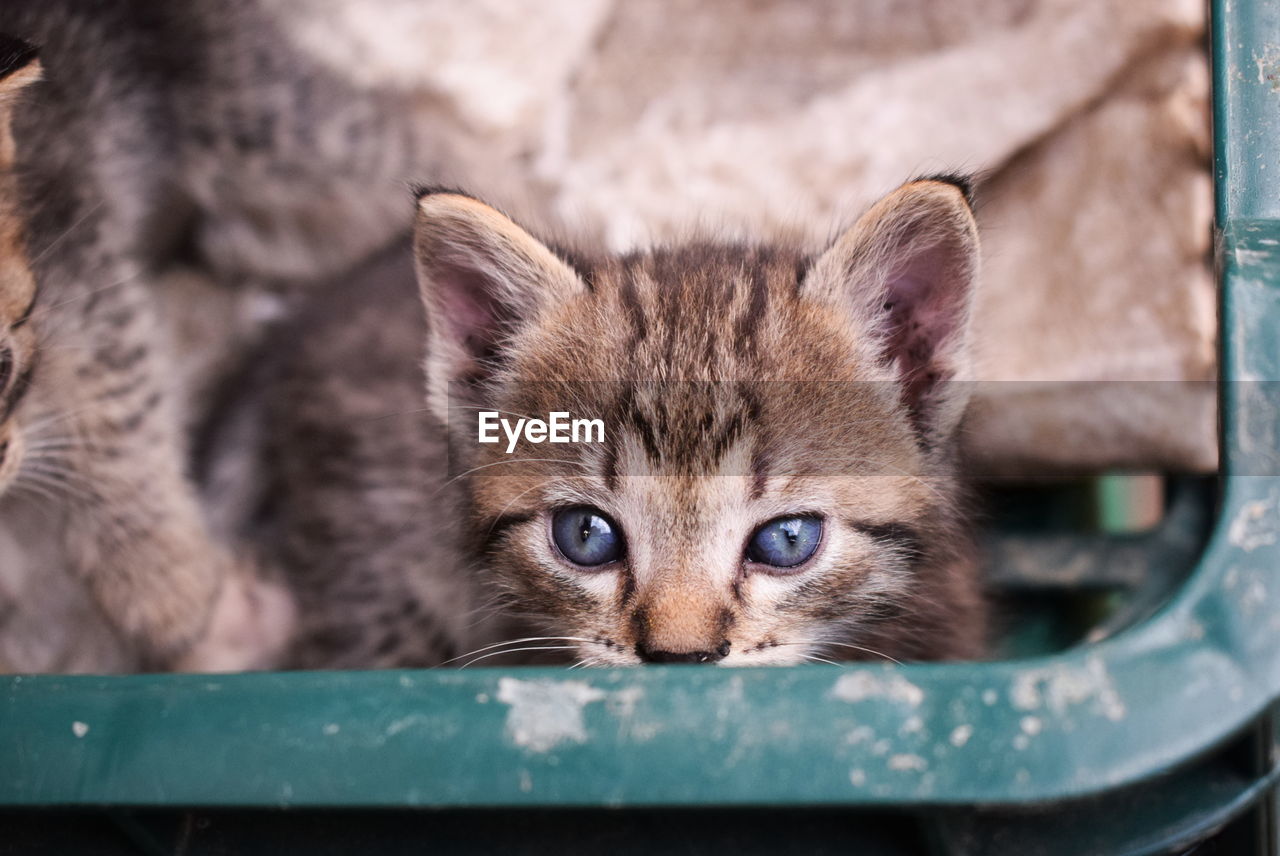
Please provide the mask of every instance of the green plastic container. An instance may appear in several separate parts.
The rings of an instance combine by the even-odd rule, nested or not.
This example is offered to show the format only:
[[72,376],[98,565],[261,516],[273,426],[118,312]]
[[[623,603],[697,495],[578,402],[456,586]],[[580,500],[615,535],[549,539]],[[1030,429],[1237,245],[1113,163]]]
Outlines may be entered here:
[[0,853],[401,852],[823,852],[980,854],[1276,853],[1276,726],[1272,713],[1280,688],[1280,385],[1280,350],[1280,5],[1217,0],[1213,6],[1218,267],[1221,275],[1222,477],[1214,484],[1174,482],[1164,524],[1142,536],[1008,531],[992,542],[996,583],[1012,600],[1062,617],[1065,600],[1085,626],[1103,614],[1103,639],[1066,646],[1011,633],[1010,651],[1060,647],[1059,653],[982,664],[725,669],[670,667],[570,672],[539,668],[210,676],[12,677],[0,680]]

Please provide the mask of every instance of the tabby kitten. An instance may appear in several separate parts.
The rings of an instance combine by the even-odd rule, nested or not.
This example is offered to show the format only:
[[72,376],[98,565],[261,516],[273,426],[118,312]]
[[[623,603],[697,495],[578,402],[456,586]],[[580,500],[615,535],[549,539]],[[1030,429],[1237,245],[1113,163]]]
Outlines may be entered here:
[[[137,559],[160,558],[163,571],[181,576],[185,555],[148,555],[149,534],[111,518],[129,513],[129,493],[107,480],[90,480],[83,458],[109,450],[84,434],[71,376],[101,383],[104,377],[88,378],[75,365],[86,353],[105,360],[112,354],[88,347],[69,321],[95,294],[53,297],[37,279],[26,247],[27,213],[37,205],[23,204],[18,157],[30,144],[12,133],[18,107],[30,110],[46,90],[31,86],[43,73],[34,46],[0,34],[0,671],[100,671],[134,669],[149,664],[148,655],[121,635],[115,619],[146,622],[148,612],[171,622],[185,618],[166,609],[167,583],[150,586]],[[240,665],[251,662],[260,638],[247,638],[239,618],[249,593],[263,588],[240,575],[246,585],[223,585],[214,657],[204,657],[205,666]],[[69,569],[78,550],[100,571],[94,582],[120,589],[121,598],[103,601]],[[81,512],[108,524],[107,538],[91,538],[72,518]],[[216,588],[194,603],[195,632],[214,604]],[[112,401],[95,402],[95,417],[119,418]],[[143,588],[119,584],[118,572]],[[114,381],[127,387],[130,375],[121,373]],[[122,308],[110,309],[111,317],[122,319]],[[143,546],[141,550],[120,543],[129,539]],[[35,253],[35,262],[56,246]],[[116,332],[139,334],[117,324]],[[113,270],[111,262],[103,261],[102,270]]]
[[[212,538],[189,477],[188,427],[203,418],[203,392],[173,367],[200,364],[210,343],[222,354],[258,327],[243,317],[231,331],[198,311],[184,314],[200,334],[185,340],[167,309],[188,304],[167,274],[178,267],[217,282],[219,292],[266,279],[285,290],[343,270],[397,238],[403,227],[403,185],[410,177],[483,164],[488,176],[510,158],[484,156],[489,130],[440,126],[456,114],[447,96],[418,85],[369,85],[360,68],[342,68],[327,51],[299,47],[298,33],[340,28],[353,8],[367,16],[369,3],[284,4],[270,0],[2,0],[0,30],[39,46],[45,73],[14,117],[20,187],[27,204],[29,255],[43,295],[36,319],[46,340],[38,401],[17,417],[44,425],[40,432],[68,444],[41,466],[55,469],[54,506],[39,527],[41,537],[17,538],[21,561],[35,573],[55,571],[81,588],[130,657],[110,668],[247,668],[270,658],[274,641],[289,628],[273,589],[254,584],[243,559]],[[31,510],[0,510],[0,528],[29,529]]]
[[[30,500],[0,508],[0,528],[23,533],[4,549],[6,575],[20,580],[0,587],[0,597],[19,598],[28,581],[50,573],[81,588],[129,657],[77,667],[222,669],[258,665],[288,625],[272,589],[255,584],[245,562],[211,537],[188,474],[188,392],[172,369],[178,358],[159,300],[163,268],[178,261],[217,271],[227,282],[271,274],[309,279],[342,267],[394,237],[399,221],[394,200],[408,168],[429,169],[435,147],[414,137],[407,125],[413,95],[365,94],[289,50],[268,5],[257,0],[130,0],[87,4],[76,0],[6,0],[0,4],[0,29],[39,46],[45,74],[14,112],[13,127],[30,262],[43,296],[33,319],[44,341],[39,378],[11,418],[47,445],[23,481],[31,490],[39,479],[49,505],[34,532]],[[0,644],[22,648],[25,639],[8,624],[0,628]],[[45,669],[45,657],[15,663],[16,668]],[[56,609],[30,626],[49,632]],[[16,454],[0,477],[14,478]]]
[[[255,404],[245,403],[221,426],[208,484],[230,535],[251,539],[289,577],[301,619],[288,665],[301,667],[420,665],[484,660],[502,653],[550,652],[586,664],[690,662],[750,665],[836,658],[928,659],[978,656],[985,622],[954,462],[954,439],[965,405],[970,315],[978,263],[977,233],[962,181],[945,178],[911,182],[884,199],[815,259],[795,247],[694,242],[621,256],[571,256],[544,245],[497,210],[457,192],[425,190],[419,198],[413,252],[426,323],[414,313],[407,261],[393,252],[330,291],[296,326],[274,337],[274,354],[260,363]],[[508,443],[479,443],[478,414],[545,418],[558,410],[602,420],[601,442],[540,444],[532,433]],[[253,441],[269,480],[251,501],[234,465],[234,450]],[[490,648],[483,642],[515,632],[525,636]],[[426,341],[425,378],[415,358]]]

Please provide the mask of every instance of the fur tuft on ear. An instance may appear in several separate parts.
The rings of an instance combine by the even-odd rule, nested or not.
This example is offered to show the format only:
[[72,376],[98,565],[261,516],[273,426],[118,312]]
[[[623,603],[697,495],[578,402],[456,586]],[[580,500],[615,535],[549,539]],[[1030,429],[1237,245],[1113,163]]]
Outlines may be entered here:
[[948,172],[928,175],[914,179],[909,183],[922,182],[933,182],[952,185],[961,191],[967,203],[972,210],[975,203],[975,191],[974,176],[957,172]]
[[968,381],[971,368],[969,325],[979,265],[978,230],[968,201],[967,186],[949,177],[911,181],[876,204],[814,263],[803,284],[807,294],[846,305],[869,336],[878,359],[890,367],[901,387],[902,399],[924,444],[930,447],[949,436],[958,424],[968,398]]
[[7,79],[20,77],[20,72],[26,72],[28,79],[15,85],[22,86],[39,77],[38,49],[29,43],[0,32],[0,81],[5,81],[5,86],[10,85]]
[[454,191],[424,190],[419,197],[414,239],[415,262],[420,290],[427,312],[428,326],[427,365],[430,404],[443,419],[447,417],[449,383],[457,383],[474,388],[490,378],[496,366],[500,364],[508,343],[546,310],[586,291],[586,285],[572,268],[504,214],[475,199]]
[[414,182],[408,185],[416,200],[420,202],[427,196],[446,194],[471,199],[476,199],[472,195],[457,187],[450,185],[433,185]]

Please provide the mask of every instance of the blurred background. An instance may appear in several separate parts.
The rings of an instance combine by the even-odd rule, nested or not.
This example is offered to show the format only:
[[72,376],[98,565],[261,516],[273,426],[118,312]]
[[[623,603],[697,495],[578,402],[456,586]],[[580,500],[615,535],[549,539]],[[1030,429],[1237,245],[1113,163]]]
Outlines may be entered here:
[[[456,184],[550,230],[593,236],[616,251],[706,228],[728,236],[796,233],[818,246],[881,195],[911,177],[948,170],[975,173],[986,268],[975,340],[982,384],[971,418],[970,454],[984,472],[1152,467],[1209,472],[1216,462],[1213,401],[1215,306],[1209,266],[1211,199],[1203,6],[1193,0],[815,0],[803,4],[778,0],[486,0],[462,4],[436,0],[260,0],[255,4],[285,46],[354,93],[386,98],[413,114],[387,161],[403,174],[407,146],[417,170],[400,178]],[[403,211],[402,189],[387,181],[388,210]]]

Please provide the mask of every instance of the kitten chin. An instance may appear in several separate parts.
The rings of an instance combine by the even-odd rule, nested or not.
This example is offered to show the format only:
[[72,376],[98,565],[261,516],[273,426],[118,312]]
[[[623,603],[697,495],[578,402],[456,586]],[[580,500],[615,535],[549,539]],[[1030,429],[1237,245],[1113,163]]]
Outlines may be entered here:
[[[783,245],[693,241],[620,256],[567,252],[545,244],[490,206],[454,191],[421,193],[412,250],[396,248],[328,289],[269,343],[237,387],[251,389],[210,433],[210,502],[227,513],[226,497],[254,496],[253,513],[226,514],[230,532],[249,542],[294,592],[299,624],[288,664],[308,667],[422,665],[538,659],[599,665],[647,663],[779,664],[832,659],[935,659],[979,656],[987,623],[954,458],[955,432],[966,403],[970,310],[977,279],[977,230],[962,187],[948,178],[910,182],[872,208],[824,252]],[[601,422],[601,441],[552,443],[526,434],[502,443],[479,443],[478,413],[528,420],[560,412]],[[255,464],[233,463],[251,437]],[[219,484],[219,473],[238,473],[238,484]]]

